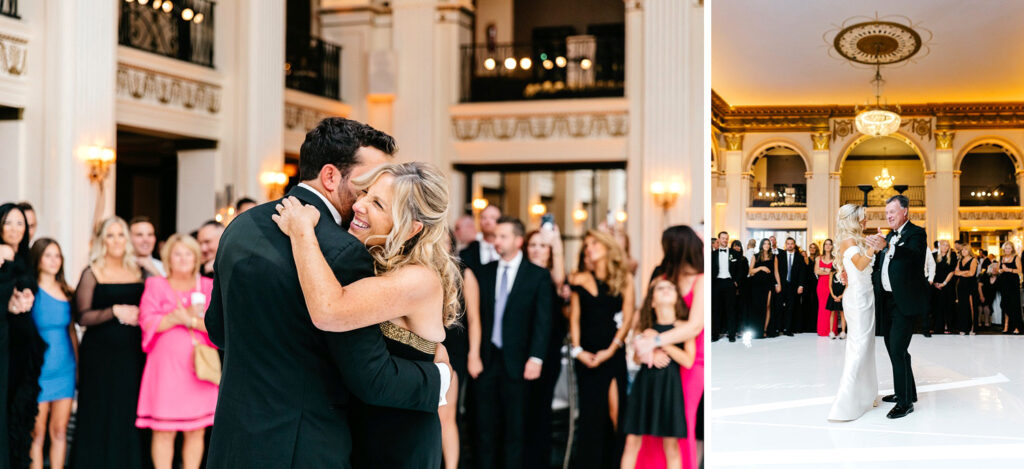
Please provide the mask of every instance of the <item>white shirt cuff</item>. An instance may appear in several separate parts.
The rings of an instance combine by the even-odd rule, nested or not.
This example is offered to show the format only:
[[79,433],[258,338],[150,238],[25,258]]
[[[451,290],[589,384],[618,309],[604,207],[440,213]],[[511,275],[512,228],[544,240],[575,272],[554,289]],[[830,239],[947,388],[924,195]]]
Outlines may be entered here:
[[435,363],[437,366],[439,371],[441,384],[438,407],[447,405],[446,394],[449,389],[451,382],[451,370],[447,364],[443,363]]
[[536,363],[539,365],[543,365],[543,361],[541,358],[533,357],[529,357],[528,361],[531,361]]

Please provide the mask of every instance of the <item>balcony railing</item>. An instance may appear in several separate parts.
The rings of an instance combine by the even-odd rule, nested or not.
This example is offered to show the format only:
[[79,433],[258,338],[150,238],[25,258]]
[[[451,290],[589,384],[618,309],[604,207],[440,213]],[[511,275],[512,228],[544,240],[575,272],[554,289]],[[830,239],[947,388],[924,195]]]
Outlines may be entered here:
[[192,63],[213,68],[214,34],[214,2],[206,0],[177,0],[173,1],[150,0],[145,3],[134,1],[121,1],[121,13],[119,29],[119,44]]
[[1015,184],[1006,184],[995,187],[991,186],[960,186],[960,206],[1011,206],[1015,207],[1020,206],[1019,187]]
[[624,39],[583,35],[569,37],[564,40],[530,44],[501,44],[493,46],[463,46],[461,53],[462,102],[504,101],[517,100],[606,97],[620,97],[624,95],[625,63]]
[[806,186],[802,185],[796,186],[778,186],[772,189],[762,188],[751,188],[750,198],[751,202],[750,207],[806,207],[807,203],[806,196]]
[[14,18],[20,19],[18,12],[18,0],[0,0],[0,15],[6,16]]
[[286,56],[285,73],[286,87],[292,89],[340,101],[340,73],[341,47],[323,40],[317,37],[304,34],[289,34],[286,43]]
[[841,186],[840,191],[840,205],[853,204],[863,205],[865,202],[865,192],[861,187],[869,190],[867,193],[867,206],[872,207],[880,207],[885,205],[887,199],[895,195],[902,194],[908,197],[911,206],[917,207],[925,205],[925,186],[912,186],[896,185],[888,189],[881,189],[873,186]]

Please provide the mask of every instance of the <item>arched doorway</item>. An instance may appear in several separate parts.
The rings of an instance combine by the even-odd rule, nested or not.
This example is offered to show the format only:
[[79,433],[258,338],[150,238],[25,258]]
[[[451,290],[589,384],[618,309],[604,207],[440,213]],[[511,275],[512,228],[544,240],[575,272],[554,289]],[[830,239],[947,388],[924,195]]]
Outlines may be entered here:
[[752,160],[749,170],[751,174],[750,191],[751,207],[806,207],[807,201],[807,185],[806,181],[808,169],[804,158],[794,149],[787,145],[780,144],[768,147],[758,153]]
[[1011,150],[1002,145],[994,143],[984,143],[974,147],[967,151],[960,163],[960,206],[1020,206],[1019,188],[1016,178],[1016,159]]
[[917,149],[905,138],[889,137],[863,138],[852,144],[845,157],[840,163],[840,205],[851,203],[861,204],[871,207],[882,207],[888,198],[899,193],[909,197],[911,206],[925,206],[925,165]]

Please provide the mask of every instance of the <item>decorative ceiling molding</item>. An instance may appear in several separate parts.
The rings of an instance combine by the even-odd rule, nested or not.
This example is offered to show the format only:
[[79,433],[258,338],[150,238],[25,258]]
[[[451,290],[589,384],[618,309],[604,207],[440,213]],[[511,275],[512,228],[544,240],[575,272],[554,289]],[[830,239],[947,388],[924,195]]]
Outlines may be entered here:
[[[854,105],[732,106],[712,89],[712,126],[722,132],[742,133],[755,132],[815,132],[832,131],[834,140],[852,134],[852,120],[849,130],[836,123],[836,128],[830,128],[830,119],[852,119],[855,115]],[[910,132],[922,137],[929,136],[936,130],[997,129],[1019,128],[1024,129],[1024,102],[978,102],[974,103],[930,103],[901,105],[904,124],[910,123]],[[934,129],[930,123],[930,117],[935,119]],[[929,121],[927,127],[923,121]]]

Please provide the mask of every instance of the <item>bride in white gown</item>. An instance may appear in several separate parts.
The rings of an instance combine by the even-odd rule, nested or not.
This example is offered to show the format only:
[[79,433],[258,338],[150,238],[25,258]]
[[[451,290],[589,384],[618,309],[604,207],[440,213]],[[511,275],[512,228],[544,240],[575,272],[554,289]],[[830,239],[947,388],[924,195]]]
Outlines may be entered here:
[[844,364],[838,393],[828,416],[829,421],[849,421],[857,419],[877,404],[878,385],[875,361],[875,321],[874,294],[871,276],[875,252],[871,247],[866,246],[863,231],[866,225],[865,208],[858,205],[848,204],[840,208],[837,223],[837,237],[840,251],[838,269],[847,274],[847,284],[842,299],[843,309],[847,324],[847,337]]

